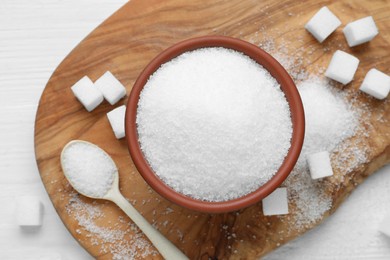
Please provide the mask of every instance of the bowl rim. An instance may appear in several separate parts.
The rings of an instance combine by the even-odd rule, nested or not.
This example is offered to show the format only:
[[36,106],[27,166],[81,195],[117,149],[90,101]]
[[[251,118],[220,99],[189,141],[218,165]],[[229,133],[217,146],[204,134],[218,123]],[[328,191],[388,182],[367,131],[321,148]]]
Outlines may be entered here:
[[[215,35],[192,38],[179,42],[164,50],[149,63],[141,73],[134,84],[127,102],[125,117],[125,132],[126,140],[130,154],[134,164],[141,175],[148,184],[159,194],[170,201],[176,204],[192,210],[210,213],[220,213],[233,211],[248,207],[258,202],[267,196],[280,186],[290,173],[298,160],[303,145],[305,126],[305,119],[303,105],[298,91],[291,77],[281,64],[269,54],[257,46],[239,39],[225,36],[213,36]],[[279,83],[289,105],[292,124],[291,146],[281,166],[272,178],[267,182],[254,191],[244,196],[232,200],[215,202],[198,200],[180,193],[176,191],[163,182],[153,171],[143,154],[138,139],[136,120],[139,96],[144,86],[152,74],[163,64],[185,52],[206,47],[222,47],[232,49],[245,54],[253,59],[266,69]]]

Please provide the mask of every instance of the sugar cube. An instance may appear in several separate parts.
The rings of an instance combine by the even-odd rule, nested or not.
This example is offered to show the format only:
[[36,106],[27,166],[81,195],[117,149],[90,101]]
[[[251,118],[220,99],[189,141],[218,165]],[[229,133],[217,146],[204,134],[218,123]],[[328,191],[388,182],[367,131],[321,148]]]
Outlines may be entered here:
[[341,25],[341,21],[325,6],[324,6],[306,23],[305,28],[308,31],[321,43],[322,42],[334,31],[335,31],[337,27]]
[[343,51],[337,50],[333,55],[329,65],[325,73],[325,76],[341,83],[345,85],[352,81],[356,71],[359,64],[359,59]]
[[382,221],[379,226],[379,231],[390,238],[390,214],[388,214]]
[[371,69],[366,75],[360,87],[360,90],[378,99],[385,99],[388,95],[390,91],[390,76],[387,75],[380,71],[376,69]]
[[119,139],[123,138],[125,135],[125,128],[124,124],[125,118],[125,113],[126,109],[125,105],[123,105],[114,109],[108,113],[107,114],[108,119],[112,128],[116,138]]
[[16,217],[18,225],[23,228],[34,228],[38,227],[42,225],[43,211],[43,205],[38,197],[32,196],[22,196],[17,198],[16,203]]
[[356,46],[369,41],[373,39],[378,33],[378,29],[371,15],[367,17],[363,18],[347,24],[343,30],[343,32],[346,38],[347,42],[350,47]]
[[278,215],[282,215],[287,214],[289,213],[288,208],[288,204],[287,189],[285,188],[277,188],[276,190],[272,192],[272,193],[262,200],[263,213],[265,216]]
[[331,176],[333,175],[333,171],[331,165],[329,153],[327,151],[323,151],[321,152],[315,153],[308,156],[307,159],[308,164],[310,173],[312,179],[317,179],[326,177]]
[[101,92],[95,86],[91,80],[86,76],[84,76],[84,77],[74,84],[71,88],[72,91],[78,100],[81,102],[88,112],[90,112],[98,106],[103,100],[103,96]]
[[95,85],[101,92],[106,100],[112,105],[113,105],[126,95],[126,89],[113,74],[109,71],[108,71],[102,75],[99,79],[95,81]]

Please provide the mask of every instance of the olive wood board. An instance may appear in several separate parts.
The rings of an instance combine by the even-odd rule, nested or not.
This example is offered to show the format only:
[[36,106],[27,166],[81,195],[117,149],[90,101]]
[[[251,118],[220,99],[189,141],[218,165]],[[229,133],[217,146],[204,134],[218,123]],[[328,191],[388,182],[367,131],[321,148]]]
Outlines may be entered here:
[[[262,215],[261,202],[248,208],[236,212],[223,214],[208,214],[191,211],[172,204],[151,190],[138,173],[129,155],[125,139],[115,139],[105,114],[115,107],[125,103],[138,74],[160,52],[175,43],[193,37],[207,35],[226,35],[253,42],[266,44],[272,38],[273,44],[279,46],[288,39],[285,47],[291,57],[298,55],[296,51],[300,49],[303,60],[301,66],[310,72],[319,67],[326,67],[333,52],[338,49],[345,50],[360,58],[360,64],[353,82],[344,87],[336,84],[342,91],[357,91],[366,73],[373,66],[388,74],[390,66],[389,44],[390,40],[390,1],[355,1],[270,1],[214,0],[210,1],[192,0],[132,0],[126,4],[91,33],[65,58],[52,75],[41,97],[35,123],[35,146],[36,158],[42,180],[54,206],[65,225],[77,241],[93,256],[99,259],[111,259],[115,256],[108,250],[102,250],[102,242],[95,233],[81,232],[79,223],[66,209],[74,193],[63,175],[60,165],[60,153],[65,144],[74,139],[80,139],[93,142],[107,151],[118,165],[121,191],[147,219],[192,259],[255,259],[263,256],[321,223],[324,219],[334,212],[359,183],[390,161],[390,98],[380,102],[361,93],[354,98],[371,111],[364,124],[365,131],[353,137],[366,152],[367,161],[354,166],[352,172],[345,173],[336,168],[333,176],[322,181],[332,199],[332,206],[320,219],[303,227],[294,229],[288,220],[292,218],[276,216],[266,217]],[[94,81],[108,69],[127,87],[127,97],[115,106],[111,106],[105,101],[91,113],[87,112],[75,98],[70,87],[86,74]],[[319,44],[311,35],[304,30],[304,25],[317,10],[326,4],[344,23],[323,44]],[[354,48],[348,48],[341,30],[346,23],[372,14],[381,33],[371,42]],[[131,221],[112,203],[81,198],[85,203],[100,206],[105,215],[95,224],[102,227],[123,226],[117,219]],[[294,216],[297,208],[290,202],[290,216]],[[161,255],[155,254],[145,258],[161,259]],[[134,258],[142,258],[142,248],[138,248],[140,254]],[[333,160],[342,154],[334,154]],[[133,239],[127,236],[123,239]]]

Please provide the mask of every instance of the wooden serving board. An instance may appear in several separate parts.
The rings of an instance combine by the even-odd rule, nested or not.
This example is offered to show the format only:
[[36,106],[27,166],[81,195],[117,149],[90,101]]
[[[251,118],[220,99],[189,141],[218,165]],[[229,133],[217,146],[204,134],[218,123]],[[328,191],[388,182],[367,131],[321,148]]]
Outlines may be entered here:
[[[96,29],[71,52],[54,72],[41,96],[35,124],[35,144],[36,158],[43,183],[61,219],[72,234],[89,253],[98,259],[125,258],[142,258],[161,259],[157,252],[150,254],[154,249],[138,230],[128,225],[132,222],[112,203],[92,200],[77,196],[65,179],[60,167],[60,151],[69,140],[78,139],[90,141],[106,150],[118,165],[120,173],[120,186],[123,193],[143,215],[192,259],[252,259],[262,256],[311,229],[336,210],[349,193],[367,177],[390,160],[390,100],[378,101],[356,92],[364,76],[370,68],[375,67],[389,74],[390,62],[389,48],[390,40],[390,1],[355,1],[271,1],[215,0],[211,1],[193,0],[133,0],[124,6]],[[105,102],[89,114],[72,95],[70,87],[86,74],[94,81],[108,69],[126,86],[128,95],[137,76],[153,57],[166,48],[179,41],[193,37],[212,34],[233,36],[252,42],[265,48],[281,51],[293,59],[293,70],[305,69],[309,73],[319,73],[328,63],[333,52],[337,49],[347,50],[361,60],[354,82],[341,89],[350,93],[350,101],[365,109],[361,132],[346,142],[345,149],[332,152],[332,164],[337,165],[343,162],[351,167],[334,167],[335,176],[319,182],[323,193],[330,198],[332,206],[317,219],[302,225],[296,225],[299,208],[294,200],[290,201],[290,214],[286,216],[263,217],[261,203],[234,213],[212,215],[190,211],[170,203],[151,190],[137,172],[130,157],[125,140],[115,140],[105,114],[114,108]],[[371,42],[352,49],[347,47],[341,27],[321,45],[302,28],[311,16],[325,4],[345,23],[372,14],[381,33]],[[350,152],[353,148],[364,152],[365,161],[359,160]],[[127,103],[125,98],[118,105]]]

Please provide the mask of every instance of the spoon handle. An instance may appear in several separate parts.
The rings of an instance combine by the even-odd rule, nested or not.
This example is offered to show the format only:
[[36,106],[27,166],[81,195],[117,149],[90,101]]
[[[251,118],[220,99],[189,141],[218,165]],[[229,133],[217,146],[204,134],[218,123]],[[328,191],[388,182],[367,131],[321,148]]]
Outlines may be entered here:
[[168,260],[185,260],[190,259],[184,255],[174,244],[165,237],[157,230],[136,210],[123,196],[120,192],[118,192],[109,199],[119,206],[132,220],[143,232],[149,239],[157,249],[164,258]]

